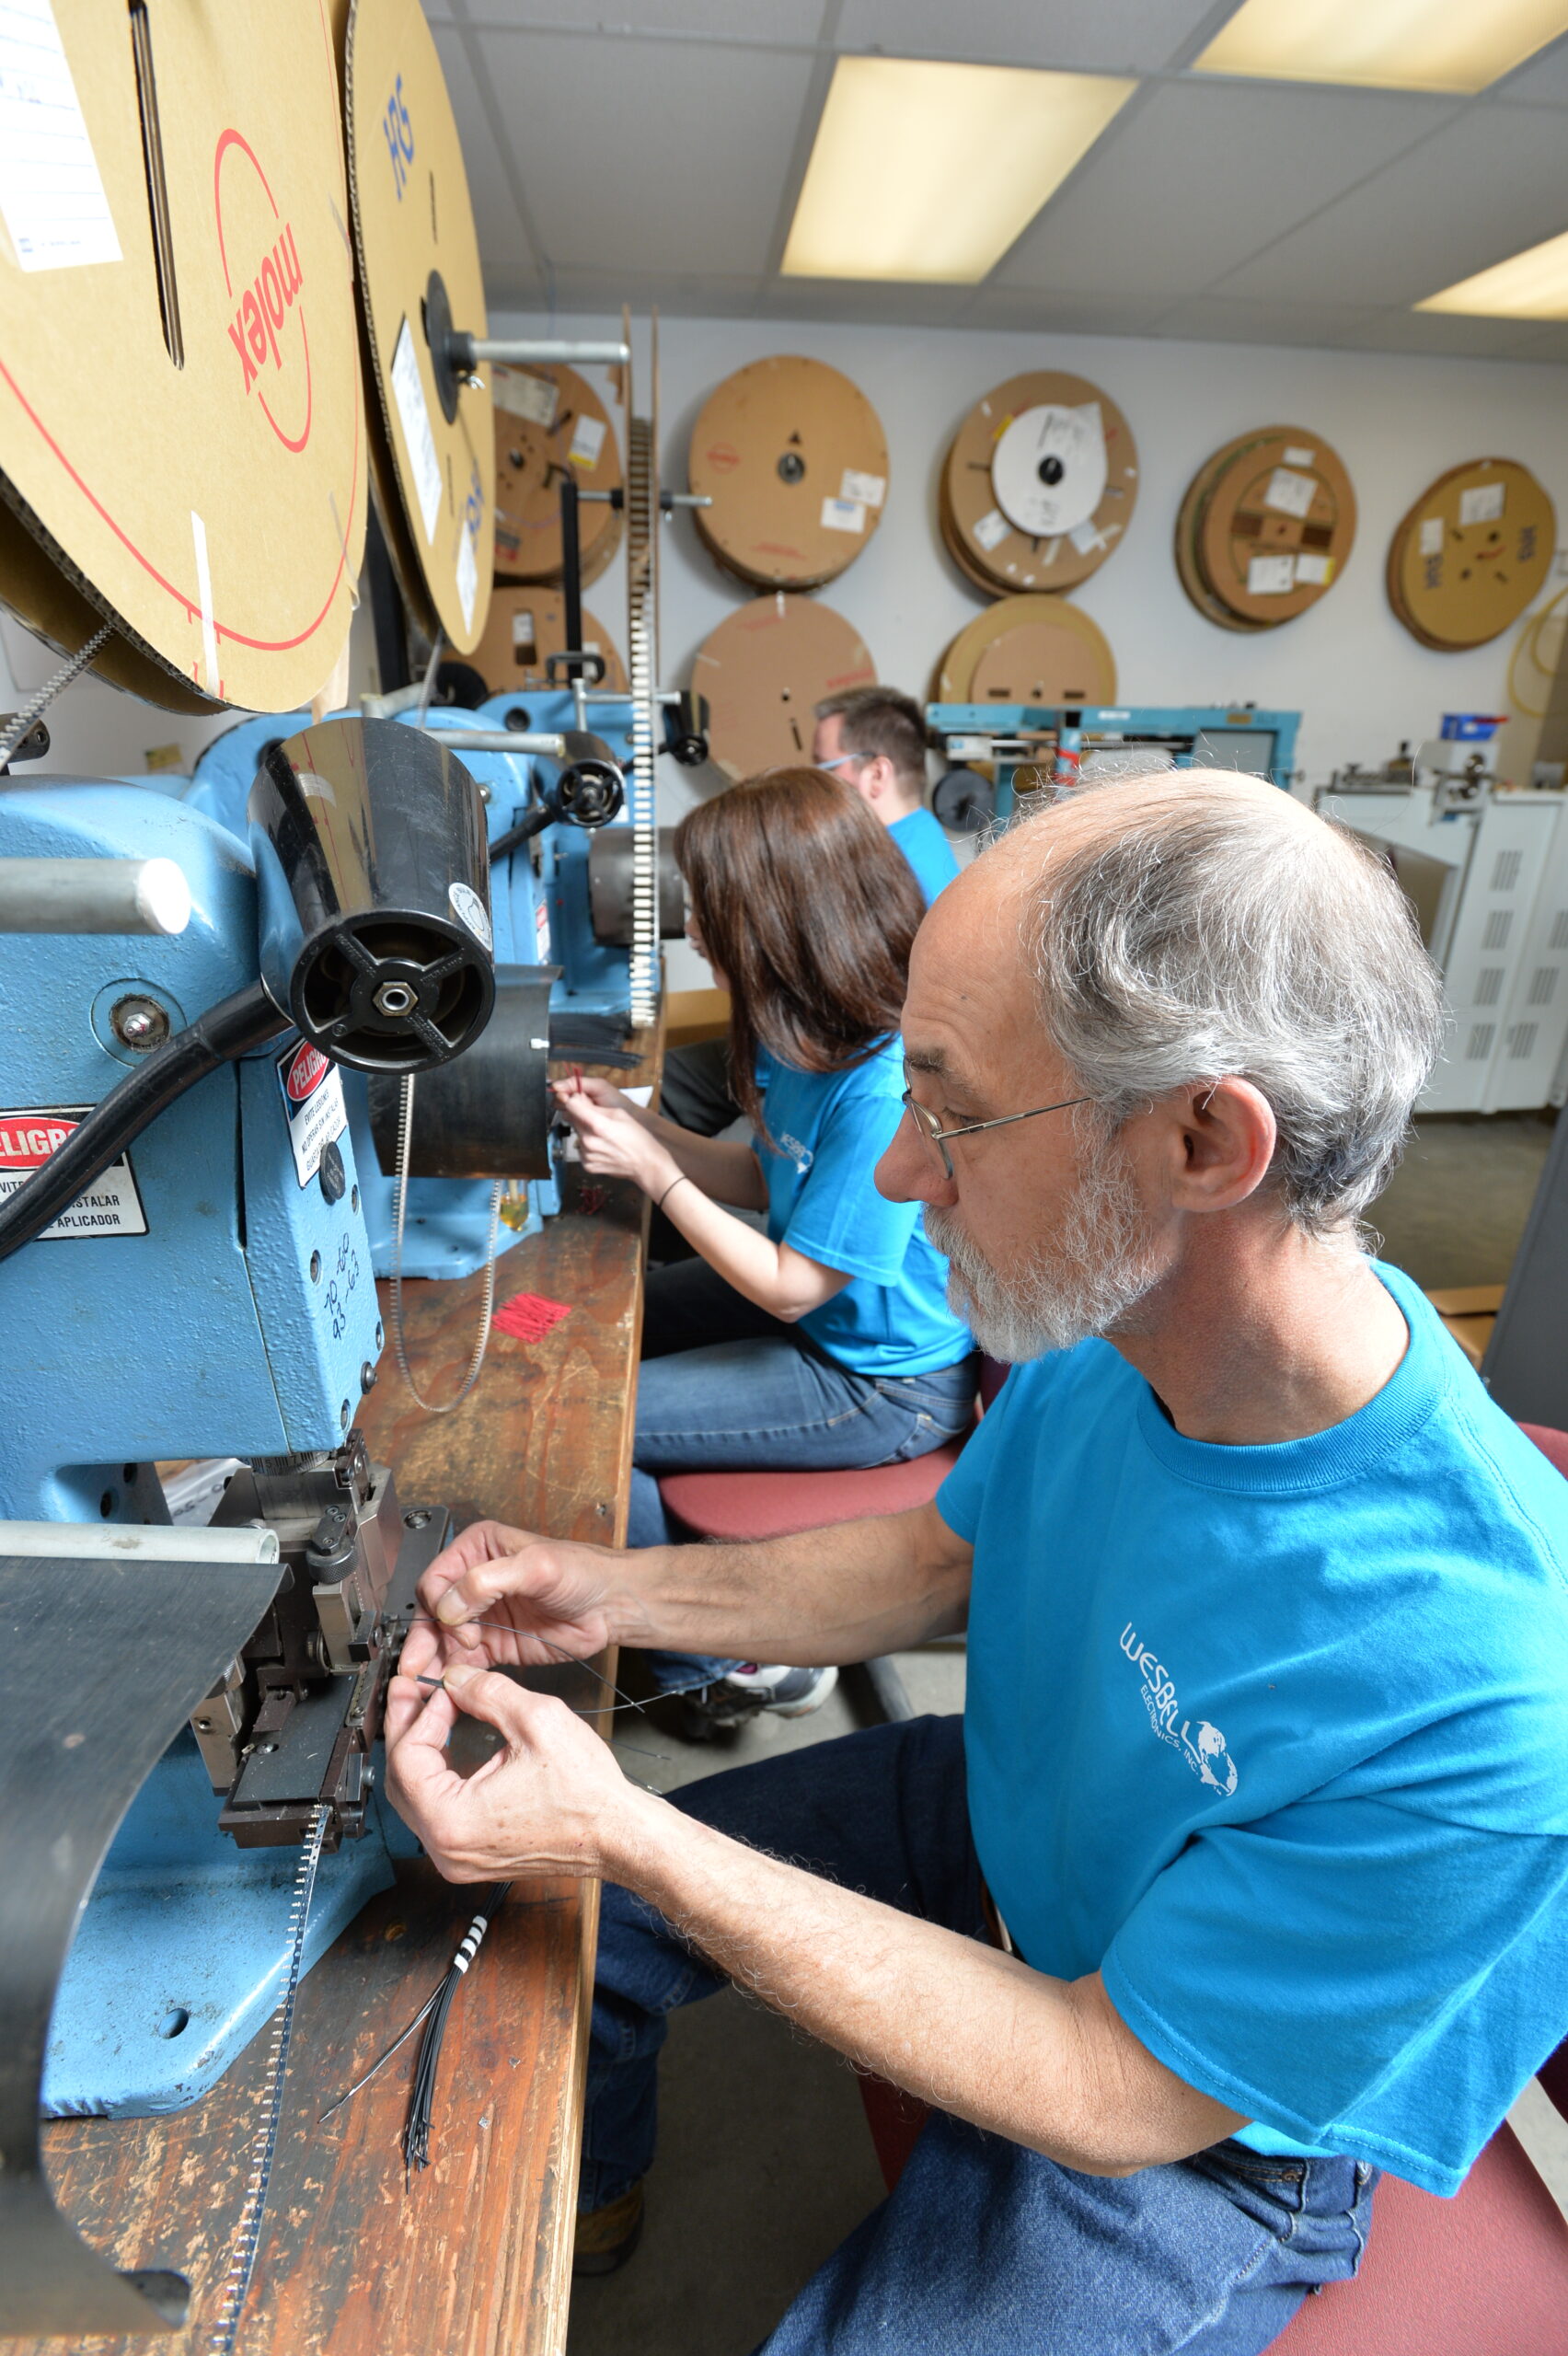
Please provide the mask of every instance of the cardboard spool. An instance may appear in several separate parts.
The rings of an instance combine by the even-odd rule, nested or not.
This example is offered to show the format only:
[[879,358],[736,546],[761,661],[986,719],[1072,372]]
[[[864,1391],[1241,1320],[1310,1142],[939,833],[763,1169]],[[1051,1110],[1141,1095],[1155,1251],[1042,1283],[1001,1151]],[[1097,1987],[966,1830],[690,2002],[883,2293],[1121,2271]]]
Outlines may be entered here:
[[1241,634],[1252,634],[1263,626],[1236,615],[1210,587],[1200,566],[1196,543],[1196,525],[1210,490],[1235,455],[1251,437],[1243,434],[1224,445],[1210,457],[1193,478],[1183,497],[1175,525],[1174,549],[1177,572],[1185,594],[1202,615],[1218,627]]
[[28,625],[71,653],[107,618],[121,635],[94,661],[95,673],[176,710],[300,708],[326,683],[346,641],[365,525],[365,440],[331,29],[312,0],[275,0],[264,9],[233,9],[214,0],[167,0],[109,38],[93,0],[58,0],[37,31],[30,69],[47,88],[40,169],[25,191],[10,184],[0,260],[7,336],[0,375],[0,494],[16,525],[0,535],[0,594]]
[[1219,465],[1213,463],[1192,520],[1192,549],[1198,571],[1212,597],[1242,625],[1265,629],[1293,619],[1320,600],[1339,577],[1354,544],[1357,511],[1350,479],[1335,450],[1306,429],[1292,425],[1265,428],[1238,440]]
[[959,704],[1015,703],[1045,707],[1113,704],[1116,699],[1116,666],[1111,648],[1098,626],[1082,610],[1061,597],[1026,595],[1004,598],[977,616],[960,632],[940,661],[933,686],[933,701]]
[[[549,681],[547,666],[548,658],[568,652],[564,594],[559,589],[545,583],[497,584],[492,595],[485,633],[468,659],[484,679],[491,695],[504,694],[514,688],[539,692],[550,686],[565,686],[565,680]],[[625,695],[628,685],[624,662],[610,635],[586,608],[582,615],[583,652],[601,654],[606,665],[604,678],[589,685]]]
[[1124,415],[1105,392],[1089,381],[1063,372],[1032,371],[1009,379],[980,398],[960,426],[942,467],[939,515],[944,540],[960,569],[991,595],[1070,590],[1094,572],[1118,545],[1131,519],[1139,479],[1136,447]]
[[[624,480],[619,449],[611,415],[590,383],[569,366],[554,364],[525,367],[496,365],[491,370],[496,458],[495,574],[498,580],[559,581],[563,570],[559,485],[568,469],[582,490],[601,492],[622,490]],[[595,499],[579,507],[579,544],[582,583],[590,583],[605,572],[621,541],[623,513]]]
[[872,405],[847,377],[822,362],[793,355],[755,361],[726,379],[709,395],[693,428],[689,456],[690,489],[711,499],[711,507],[694,511],[700,537],[721,563],[754,586],[795,589],[817,587],[837,577],[863,549],[882,519],[889,471],[886,438]]
[[752,602],[726,618],[705,641],[693,661],[692,686],[708,701],[709,757],[734,782],[771,767],[810,764],[815,704],[828,696],[876,681],[875,664],[856,629],[833,609],[812,599],[778,593]]
[[1545,581],[1555,547],[1555,516],[1551,500],[1532,472],[1516,461],[1487,457],[1470,461],[1439,476],[1402,518],[1390,542],[1386,572],[1389,597],[1396,616],[1420,642],[1436,651],[1460,651],[1486,643],[1505,631],[1524,612]]
[[375,468],[386,503],[398,506],[401,532],[388,537],[398,566],[416,565],[439,629],[455,653],[470,653],[484,632],[493,570],[495,449],[488,366],[481,364],[473,380],[455,376],[443,359],[447,328],[482,338],[487,331],[482,274],[461,147],[437,53],[418,0],[352,0],[346,38],[345,125],[352,214],[369,366],[368,405],[387,453]]

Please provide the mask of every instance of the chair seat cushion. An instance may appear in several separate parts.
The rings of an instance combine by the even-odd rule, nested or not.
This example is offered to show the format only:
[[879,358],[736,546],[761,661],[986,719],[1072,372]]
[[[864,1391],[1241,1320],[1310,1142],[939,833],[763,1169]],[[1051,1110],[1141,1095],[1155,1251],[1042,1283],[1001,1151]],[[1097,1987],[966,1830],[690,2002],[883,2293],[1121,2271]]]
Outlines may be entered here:
[[698,1472],[666,1474],[659,1484],[666,1508],[700,1537],[736,1542],[778,1537],[869,1516],[897,1513],[929,1502],[957,1459],[965,1434],[958,1436],[919,1458],[871,1468],[811,1472],[781,1471]]

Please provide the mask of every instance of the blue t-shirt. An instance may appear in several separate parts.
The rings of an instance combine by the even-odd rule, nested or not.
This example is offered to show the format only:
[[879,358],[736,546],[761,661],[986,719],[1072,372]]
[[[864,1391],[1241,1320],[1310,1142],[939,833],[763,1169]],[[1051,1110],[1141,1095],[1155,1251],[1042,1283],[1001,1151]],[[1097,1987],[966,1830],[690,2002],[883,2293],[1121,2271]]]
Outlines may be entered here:
[[983,1870],[1020,1951],[1037,1969],[1071,1980],[1099,1969],[1117,2012],[1147,2049],[1187,2082],[1247,2116],[1260,2148],[1330,2150],[1382,2165],[1425,2189],[1450,2196],[1518,2090],[1568,2031],[1568,1484],[1496,1406],[1409,1277],[1378,1269],[1411,1327],[1407,1354],[1384,1390],[1339,1426],[1287,1444],[1228,1448],[1182,1437],[1142,1377],[1102,1340],[1015,1369],[938,1496],[943,1519],[975,1547],[965,1721],[971,1819]]
[[759,1137],[756,1148],[768,1191],[767,1232],[772,1240],[852,1278],[832,1299],[800,1320],[801,1327],[827,1355],[852,1372],[897,1378],[932,1372],[964,1359],[974,1347],[967,1329],[946,1306],[947,1262],[927,1241],[917,1203],[891,1203],[876,1191],[873,1173],[901,1116],[902,1050],[892,1038],[865,1063],[837,1074],[808,1074],[762,1051],[755,1066],[767,1128],[779,1150],[770,1150]]
[[888,831],[909,863],[928,907],[960,871],[941,827],[932,813],[923,807],[894,822]]

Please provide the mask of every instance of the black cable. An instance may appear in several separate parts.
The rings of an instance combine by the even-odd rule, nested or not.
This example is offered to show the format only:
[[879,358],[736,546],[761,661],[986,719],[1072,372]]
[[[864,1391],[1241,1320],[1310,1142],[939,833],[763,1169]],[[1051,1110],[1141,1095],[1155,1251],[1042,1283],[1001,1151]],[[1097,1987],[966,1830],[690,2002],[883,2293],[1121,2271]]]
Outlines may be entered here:
[[423,2169],[429,2163],[429,2146],[438,2068],[448,2017],[458,1986],[469,1969],[492,1919],[499,1911],[511,1888],[510,1881],[494,1885],[483,1911],[476,1914],[443,1982],[432,2001],[413,2078],[409,2111],[403,2136],[406,2183],[414,2168]]
[[280,1011],[259,980],[217,1004],[146,1056],[84,1118],[58,1149],[0,1206],[0,1262],[34,1238],[75,1202],[156,1116],[213,1070],[292,1026],[292,1017]]

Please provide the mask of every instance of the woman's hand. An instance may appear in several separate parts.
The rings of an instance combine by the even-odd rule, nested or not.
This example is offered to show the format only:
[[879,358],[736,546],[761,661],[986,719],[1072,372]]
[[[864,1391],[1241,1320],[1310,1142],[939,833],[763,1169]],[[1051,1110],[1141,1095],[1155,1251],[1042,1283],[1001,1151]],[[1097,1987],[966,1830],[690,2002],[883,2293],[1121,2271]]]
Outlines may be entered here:
[[598,1080],[556,1081],[556,1099],[579,1137],[582,1165],[591,1174],[628,1179],[655,1199],[682,1172],[669,1149],[642,1125],[636,1109],[611,1085]]

